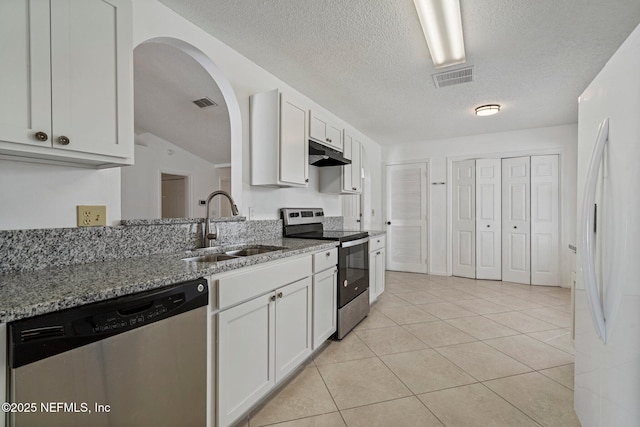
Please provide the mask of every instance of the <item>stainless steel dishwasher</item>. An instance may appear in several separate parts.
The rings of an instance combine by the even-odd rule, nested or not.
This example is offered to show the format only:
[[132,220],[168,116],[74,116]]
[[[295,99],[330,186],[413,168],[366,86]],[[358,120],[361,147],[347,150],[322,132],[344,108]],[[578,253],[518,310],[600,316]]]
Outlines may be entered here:
[[206,279],[191,281],[13,322],[8,325],[9,394],[14,410],[9,415],[10,425],[17,427],[45,426],[142,427],[170,426],[201,427],[206,424],[206,335],[208,292]]

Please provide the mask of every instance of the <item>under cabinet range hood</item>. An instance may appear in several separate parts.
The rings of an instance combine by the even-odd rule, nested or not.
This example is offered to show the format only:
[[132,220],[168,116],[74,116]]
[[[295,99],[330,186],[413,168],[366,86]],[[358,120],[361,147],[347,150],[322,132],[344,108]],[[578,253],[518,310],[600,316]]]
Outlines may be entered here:
[[309,164],[315,166],[321,167],[328,166],[339,166],[349,164],[351,164],[351,160],[345,158],[342,153],[313,141],[309,141]]

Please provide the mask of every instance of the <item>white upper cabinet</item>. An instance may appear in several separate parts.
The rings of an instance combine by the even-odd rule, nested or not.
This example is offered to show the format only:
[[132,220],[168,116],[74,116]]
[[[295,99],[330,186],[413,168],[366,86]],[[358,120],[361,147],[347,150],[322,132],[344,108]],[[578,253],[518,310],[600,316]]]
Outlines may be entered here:
[[343,153],[342,128],[323,117],[312,110],[310,111],[309,128],[309,138],[319,143],[334,149]]
[[0,4],[0,37],[4,40],[12,40],[0,49],[0,60],[3,64],[3,71],[0,76],[0,154],[23,159],[36,159],[101,167],[116,166],[133,163],[133,133],[132,40],[131,4],[129,0],[3,0]]
[[307,108],[300,102],[291,97],[276,90],[251,95],[250,99],[251,125],[251,184],[259,186],[294,187],[305,187],[308,182],[308,132],[307,128],[308,112]]
[[362,174],[361,155],[362,151],[361,144],[358,140],[345,130],[343,142],[344,149],[343,153],[344,157],[351,160],[351,165],[323,167],[320,172],[320,191],[327,193],[350,194],[360,194],[362,191]]

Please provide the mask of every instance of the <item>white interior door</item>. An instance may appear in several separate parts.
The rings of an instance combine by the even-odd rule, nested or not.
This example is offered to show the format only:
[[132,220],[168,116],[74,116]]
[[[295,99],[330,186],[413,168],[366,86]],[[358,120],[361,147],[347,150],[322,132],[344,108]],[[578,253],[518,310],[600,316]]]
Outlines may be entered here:
[[531,156],[531,284],[535,285],[560,286],[559,269],[559,169],[558,155]]
[[427,167],[426,163],[418,163],[414,164],[392,165],[387,166],[387,198],[387,235],[388,239],[387,268],[391,270],[423,273],[427,273],[427,198],[426,187]]
[[476,159],[476,166],[476,254],[476,279],[502,280],[501,230],[501,159]]
[[476,203],[476,160],[467,160],[463,161],[453,162],[453,246],[453,276],[476,278],[476,234],[476,221],[475,217]]
[[502,247],[502,280],[519,283],[531,284],[530,231],[530,156],[514,158],[502,159]]

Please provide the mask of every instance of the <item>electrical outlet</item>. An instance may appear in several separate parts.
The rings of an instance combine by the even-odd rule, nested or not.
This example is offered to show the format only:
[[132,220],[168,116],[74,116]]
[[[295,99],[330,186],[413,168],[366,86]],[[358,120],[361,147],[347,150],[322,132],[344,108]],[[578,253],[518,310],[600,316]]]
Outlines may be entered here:
[[88,205],[77,205],[77,224],[79,227],[102,226],[106,226],[106,206],[102,205],[96,205],[92,206]]

